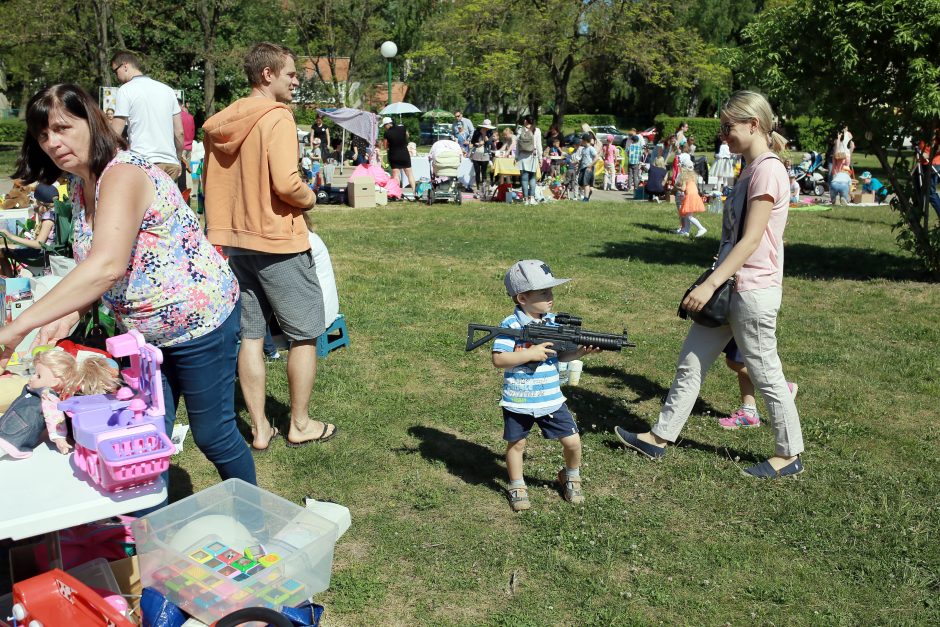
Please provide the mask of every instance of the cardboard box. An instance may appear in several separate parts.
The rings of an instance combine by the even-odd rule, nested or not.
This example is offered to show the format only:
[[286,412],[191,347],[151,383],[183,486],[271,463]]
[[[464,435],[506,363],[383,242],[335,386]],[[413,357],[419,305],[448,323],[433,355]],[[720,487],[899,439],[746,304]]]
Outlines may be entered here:
[[376,206],[376,201],[375,182],[373,177],[369,176],[356,176],[349,179],[347,187],[347,204],[354,208],[370,208]]
[[862,199],[862,192],[850,192],[850,198],[849,202],[853,204],[858,204],[862,202],[861,197]]
[[388,199],[387,190],[384,188],[376,188],[375,192],[376,204],[378,206],[386,206],[388,203]]
[[862,192],[860,195],[860,199],[859,202],[863,204],[873,204],[877,201],[875,199],[875,194],[873,193]]

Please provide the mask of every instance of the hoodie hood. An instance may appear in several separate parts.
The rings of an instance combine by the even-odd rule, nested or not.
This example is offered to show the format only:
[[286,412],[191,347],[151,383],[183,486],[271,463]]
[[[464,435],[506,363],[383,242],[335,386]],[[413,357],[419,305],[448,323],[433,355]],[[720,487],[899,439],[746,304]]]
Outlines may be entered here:
[[224,153],[229,154],[234,154],[238,152],[243,142],[260,119],[272,110],[280,108],[291,110],[287,105],[266,98],[248,97],[237,101],[222,111],[209,118],[203,125],[203,130],[210,138],[214,147]]

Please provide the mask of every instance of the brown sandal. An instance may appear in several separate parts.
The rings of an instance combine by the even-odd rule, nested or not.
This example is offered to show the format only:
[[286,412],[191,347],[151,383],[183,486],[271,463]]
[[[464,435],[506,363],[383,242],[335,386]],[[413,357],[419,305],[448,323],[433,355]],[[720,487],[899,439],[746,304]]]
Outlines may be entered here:
[[530,502],[526,486],[518,488],[512,488],[508,490],[508,497],[510,505],[513,511],[516,512],[527,510],[530,508]]
[[581,478],[571,479],[567,477],[564,468],[558,472],[557,478],[562,490],[563,498],[567,501],[573,504],[582,504],[585,500],[581,486]]

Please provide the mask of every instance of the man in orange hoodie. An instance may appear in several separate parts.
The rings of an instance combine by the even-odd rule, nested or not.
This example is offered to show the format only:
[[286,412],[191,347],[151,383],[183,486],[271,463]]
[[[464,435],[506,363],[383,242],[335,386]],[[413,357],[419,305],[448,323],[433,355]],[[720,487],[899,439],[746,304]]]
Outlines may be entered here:
[[273,312],[291,345],[287,366],[292,421],[287,436],[288,447],[329,440],[336,434],[336,426],[309,418],[308,408],[316,373],[316,340],[325,330],[322,293],[317,278],[303,213],[313,208],[316,196],[299,175],[296,125],[289,105],[298,84],[294,55],[288,49],[273,43],[258,43],[247,53],[244,66],[252,91],[204,123],[206,156],[204,182],[208,238],[213,244],[223,246],[242,289],[241,342],[238,367],[240,385],[252,422],[253,448],[264,451],[278,434],[265,415],[266,377],[262,340]]

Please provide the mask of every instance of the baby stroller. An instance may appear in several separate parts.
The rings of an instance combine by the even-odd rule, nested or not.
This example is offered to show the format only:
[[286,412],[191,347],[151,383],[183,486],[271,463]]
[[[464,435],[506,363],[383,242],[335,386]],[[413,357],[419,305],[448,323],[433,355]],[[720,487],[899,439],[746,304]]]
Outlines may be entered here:
[[430,190],[428,192],[427,203],[431,205],[439,201],[452,201],[459,205],[462,201],[461,187],[457,178],[459,165],[462,159],[462,152],[450,150],[442,150],[434,155],[431,165],[432,173]]
[[803,194],[811,194],[817,196],[821,196],[826,193],[828,186],[825,169],[823,167],[823,162],[824,158],[822,154],[815,152],[812,152],[803,154],[803,159],[799,165],[793,167],[793,172]]

